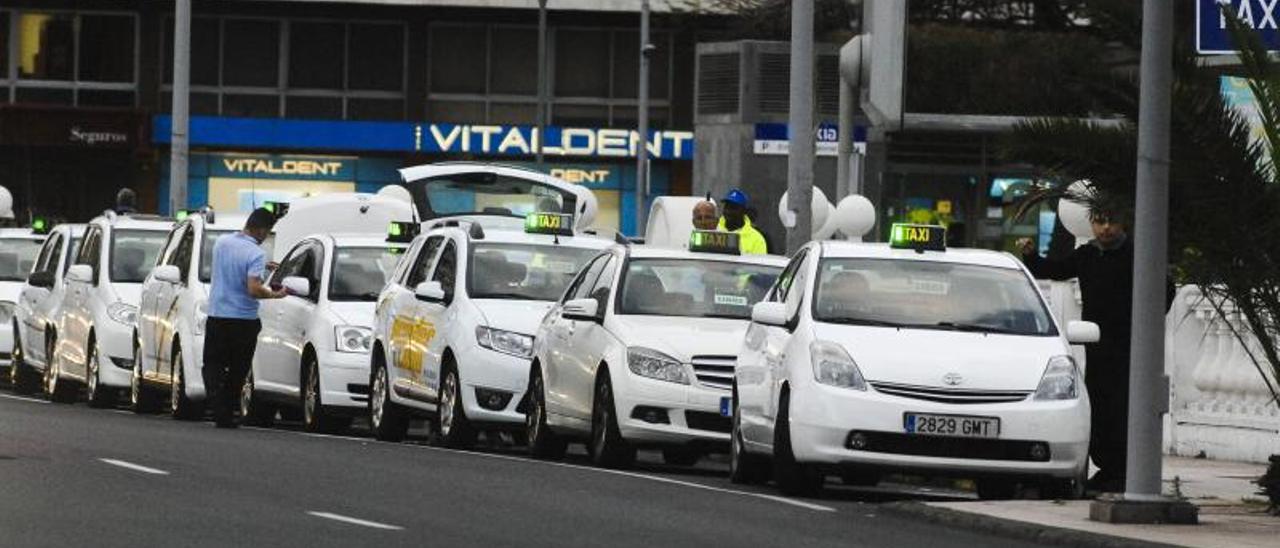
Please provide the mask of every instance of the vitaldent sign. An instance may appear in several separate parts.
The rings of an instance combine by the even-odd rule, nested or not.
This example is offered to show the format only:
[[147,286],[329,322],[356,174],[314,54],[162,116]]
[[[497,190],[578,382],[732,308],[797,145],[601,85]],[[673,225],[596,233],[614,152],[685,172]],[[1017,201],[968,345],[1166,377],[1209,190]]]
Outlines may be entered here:
[[1246,27],[1254,29],[1269,51],[1280,51],[1280,0],[1197,0],[1196,35],[1197,51],[1202,54],[1235,54],[1236,46],[1230,35],[1227,18],[1219,6],[1226,6],[1226,11],[1238,17]]
[[[423,152],[456,153],[469,153],[504,156],[534,156],[539,146],[544,154],[552,156],[604,157],[624,158],[635,157],[641,141],[638,132],[622,129],[603,129],[547,127],[545,140],[541,138],[536,128],[522,126],[440,124],[422,124],[415,127],[415,150]],[[683,159],[691,157],[694,137],[692,132],[672,131],[654,131],[645,146],[654,159]]]
[[346,181],[354,180],[355,169],[354,159],[339,157],[324,157],[245,154],[228,153],[207,155],[210,176],[214,177]]

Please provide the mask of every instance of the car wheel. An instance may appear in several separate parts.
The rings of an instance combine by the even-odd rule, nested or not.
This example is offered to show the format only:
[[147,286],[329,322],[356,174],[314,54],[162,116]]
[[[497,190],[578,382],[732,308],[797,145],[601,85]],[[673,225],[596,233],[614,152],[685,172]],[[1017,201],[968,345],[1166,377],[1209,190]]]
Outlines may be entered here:
[[39,380],[31,369],[25,363],[25,355],[22,346],[18,328],[15,322],[13,327],[14,335],[14,344],[10,372],[10,381],[12,389],[19,394],[31,394],[40,388]]
[[978,498],[982,500],[1003,500],[1014,499],[1018,495],[1019,485],[1017,481],[1005,478],[984,478],[977,480],[976,485]]
[[370,425],[375,438],[381,441],[392,442],[400,442],[406,437],[408,426],[408,416],[390,397],[390,384],[385,365],[376,363],[371,381],[370,410]]
[[441,383],[440,396],[438,404],[436,429],[444,445],[453,448],[471,448],[476,442],[476,432],[471,426],[466,416],[463,408],[461,384],[455,367],[451,364],[446,366],[444,377]]
[[323,401],[321,391],[318,364],[314,356],[309,355],[304,370],[304,383],[302,409],[302,420],[306,431],[316,433],[340,433],[350,426],[351,421],[349,417],[334,416],[331,412],[326,411]]
[[1086,498],[1087,474],[1087,465],[1070,478],[1064,478],[1048,477],[1041,480],[1039,493],[1040,499],[1055,500],[1080,500]]
[[175,345],[171,361],[172,373],[170,385],[170,413],[173,418],[179,420],[198,420],[202,418],[204,409],[202,405],[193,401],[188,397],[185,382],[185,365],[181,348]]
[[741,430],[740,414],[736,389],[733,398],[733,418],[731,436],[730,459],[730,481],[737,484],[757,485],[765,483],[770,478],[771,470],[768,459],[759,455],[754,455],[746,450]]
[[544,384],[540,373],[535,371],[530,381],[529,390],[530,398],[528,411],[525,416],[525,434],[529,453],[532,457],[542,459],[562,459],[567,451],[567,443],[550,429],[547,422]]
[[240,411],[243,423],[250,426],[270,427],[274,423],[275,413],[274,407],[263,401],[255,394],[253,374],[250,369],[242,386],[240,401]]
[[143,378],[141,350],[136,342],[133,346],[133,365],[130,382],[130,407],[135,413],[142,414],[154,413],[157,409],[158,403],[154,394],[146,385]]
[[695,465],[702,458],[702,452],[686,447],[669,447],[662,450],[663,460],[665,464],[673,466],[689,467]]
[[592,411],[591,438],[588,448],[592,460],[596,465],[612,468],[622,468],[630,466],[636,458],[636,449],[625,441],[621,436],[617,421],[611,383],[606,371],[597,381]]
[[99,352],[95,340],[91,338],[88,343],[89,354],[86,365],[86,397],[88,405],[95,408],[103,408],[110,407],[114,402],[113,391],[101,385],[100,375],[101,371],[101,364]]
[[56,338],[50,337],[47,341],[46,357],[48,362],[44,375],[44,392],[50,401],[58,403],[72,403],[75,399],[74,389],[64,382],[60,382],[60,369],[54,351],[56,347]]
[[820,494],[825,478],[815,467],[797,461],[792,450],[790,435],[789,410],[789,392],[784,392],[780,398],[778,416],[775,422],[775,431],[773,469],[775,482],[784,494],[795,496],[815,496]]

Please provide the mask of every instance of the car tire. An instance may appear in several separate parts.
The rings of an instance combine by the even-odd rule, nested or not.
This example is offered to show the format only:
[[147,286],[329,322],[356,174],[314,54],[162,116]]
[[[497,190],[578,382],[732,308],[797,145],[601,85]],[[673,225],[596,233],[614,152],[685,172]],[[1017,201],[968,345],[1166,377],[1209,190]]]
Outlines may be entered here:
[[303,384],[301,413],[304,430],[308,432],[334,434],[343,432],[351,425],[351,417],[336,416],[330,411],[326,410],[323,400],[320,384],[320,376],[316,359],[314,355],[308,354],[303,369]]
[[758,485],[767,482],[771,476],[771,464],[766,457],[752,454],[746,450],[742,435],[737,393],[735,388],[732,401],[733,405],[733,418],[731,434],[730,463],[730,479],[733,484]]
[[115,403],[114,391],[101,385],[101,361],[95,340],[91,336],[86,347],[89,351],[86,361],[86,372],[85,391],[87,403],[92,408],[109,408]]
[[669,447],[662,449],[663,462],[668,465],[672,466],[689,467],[695,466],[704,454],[700,451],[687,447]]
[[1041,480],[1039,491],[1039,498],[1047,500],[1081,500],[1086,498],[1087,476],[1087,465],[1071,478],[1048,477]]
[[815,467],[797,461],[792,450],[790,432],[789,409],[789,392],[784,391],[779,402],[778,418],[775,422],[773,474],[778,487],[785,495],[809,497],[820,495],[825,477]]
[[444,446],[452,448],[467,449],[475,445],[477,435],[466,416],[462,400],[462,385],[455,366],[451,364],[446,364],[444,376],[441,381],[440,394],[436,416],[436,430]]
[[273,425],[276,412],[275,407],[264,401],[255,393],[252,369],[249,371],[242,386],[240,401],[240,407],[241,419],[244,424],[249,426],[268,427]]
[[593,398],[592,413],[591,436],[588,445],[589,452],[592,462],[598,466],[609,468],[625,468],[634,463],[636,456],[636,448],[627,443],[621,436],[616,416],[616,409],[610,380],[606,371],[602,371],[596,382],[595,394]]
[[406,437],[409,423],[409,418],[406,412],[392,400],[390,395],[391,387],[385,365],[377,362],[372,373],[369,410],[370,414],[370,426],[376,440],[388,442],[401,442]]
[[1004,478],[983,478],[976,481],[976,492],[980,500],[1007,500],[1016,498],[1019,493],[1019,483],[1015,480]]
[[142,369],[141,350],[139,345],[135,342],[133,346],[133,366],[131,373],[129,396],[131,411],[140,414],[151,414],[158,410],[159,402],[155,394],[144,382]]
[[551,430],[547,422],[547,415],[544,384],[540,372],[535,369],[529,384],[529,404],[525,419],[525,436],[530,456],[540,459],[551,459],[558,460],[564,458],[567,448],[567,442]]
[[171,362],[173,372],[170,384],[169,410],[172,417],[177,420],[194,421],[203,418],[205,406],[190,399],[187,395],[185,380],[185,363],[182,350],[180,346],[175,345]]
[[56,345],[56,337],[48,337],[46,343],[46,349],[47,363],[44,374],[43,385],[44,394],[51,401],[57,403],[73,403],[76,398],[75,389],[66,382],[60,382],[60,375],[58,361],[54,352]]
[[18,327],[16,322],[13,326],[14,341],[9,378],[11,386],[15,393],[24,395],[36,392],[40,387],[39,379],[25,362],[25,354],[22,348]]

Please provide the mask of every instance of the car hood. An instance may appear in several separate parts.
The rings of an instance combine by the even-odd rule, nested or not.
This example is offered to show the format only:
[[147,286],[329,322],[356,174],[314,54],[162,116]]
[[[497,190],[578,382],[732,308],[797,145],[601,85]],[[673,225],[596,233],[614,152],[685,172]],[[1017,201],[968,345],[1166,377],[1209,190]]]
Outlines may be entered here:
[[706,355],[721,356],[737,356],[749,323],[747,320],[739,320],[715,318],[692,318],[661,316],[626,315],[612,317],[617,334],[629,346],[640,346],[654,349],[686,363],[694,356]]
[[[1050,357],[1070,354],[1058,336],[1038,337],[932,330],[818,324],[814,331],[817,339],[839,342],[843,345],[868,381],[957,389],[996,390],[1036,390]],[[960,384],[944,384],[943,377],[950,374],[960,375]]]
[[142,287],[142,283],[115,283],[111,285],[111,289],[114,293],[118,302],[122,302],[131,305],[135,307],[139,306]]
[[328,307],[329,311],[335,318],[335,325],[348,325],[373,328],[376,302],[329,302]]
[[472,302],[480,311],[484,319],[484,325],[493,328],[532,336],[536,333],[543,318],[555,303],[550,301],[521,300],[477,299]]

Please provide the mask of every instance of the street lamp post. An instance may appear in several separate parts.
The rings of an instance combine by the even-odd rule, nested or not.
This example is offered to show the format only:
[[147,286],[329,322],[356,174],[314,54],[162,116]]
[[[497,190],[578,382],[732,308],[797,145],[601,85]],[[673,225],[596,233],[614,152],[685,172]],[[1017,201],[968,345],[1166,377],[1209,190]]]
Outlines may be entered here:
[[794,253],[812,237],[812,192],[814,173],[814,160],[815,136],[813,124],[813,40],[814,0],[795,0],[792,5],[790,68],[790,95],[787,209],[788,213],[782,221],[787,230],[786,250],[789,255]]
[[169,212],[174,213],[187,206],[189,136],[189,82],[191,0],[176,0],[174,23],[174,40],[171,131],[171,148],[169,190]]
[[548,93],[547,76],[547,0],[539,0],[538,47],[538,84],[537,127],[536,134],[532,140],[535,149],[536,163],[541,167],[544,163],[544,156],[543,152],[545,137],[545,130],[547,114],[547,97]]
[[648,144],[649,140],[649,79],[650,57],[654,47],[650,42],[650,0],[642,0],[641,11],[638,103],[638,136],[636,150],[637,163],[635,197],[635,236],[643,235],[649,164]]

